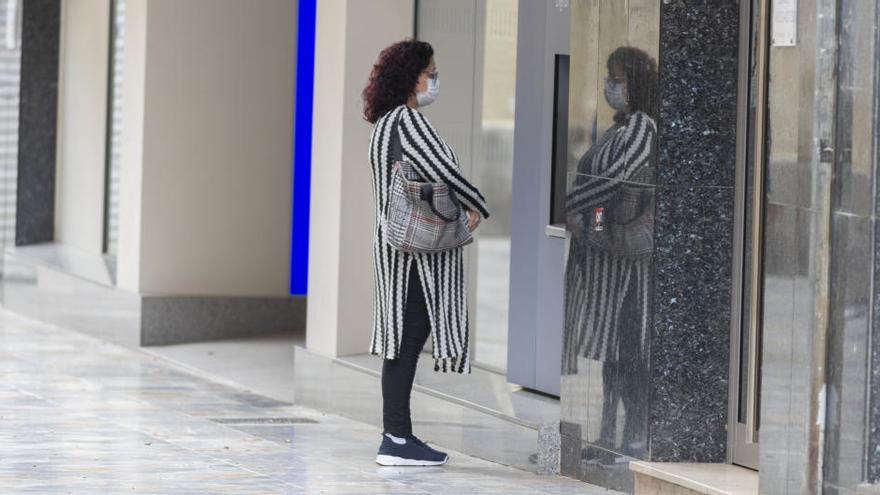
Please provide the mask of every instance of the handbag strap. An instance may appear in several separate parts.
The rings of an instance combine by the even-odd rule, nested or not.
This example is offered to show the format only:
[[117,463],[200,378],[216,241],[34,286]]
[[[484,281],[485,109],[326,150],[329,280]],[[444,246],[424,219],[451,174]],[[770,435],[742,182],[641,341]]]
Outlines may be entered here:
[[407,109],[402,109],[395,120],[392,128],[391,141],[390,143],[392,163],[395,161],[402,161],[402,146],[399,134],[399,123],[402,113]]
[[453,217],[448,217],[438,211],[434,204],[433,198],[434,196],[434,191],[433,184],[429,183],[425,183],[421,185],[420,192],[421,199],[427,202],[433,213],[446,222],[453,222],[459,220],[461,216],[462,209],[453,192],[449,191],[450,200],[456,205],[456,215]]

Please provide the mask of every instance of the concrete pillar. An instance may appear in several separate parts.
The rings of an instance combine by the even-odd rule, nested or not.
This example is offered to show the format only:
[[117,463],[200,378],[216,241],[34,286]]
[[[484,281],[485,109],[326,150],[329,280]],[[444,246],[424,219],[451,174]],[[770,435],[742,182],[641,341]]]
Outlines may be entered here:
[[127,0],[123,110],[124,131],[121,156],[118,285],[144,294],[169,295],[288,297],[290,262],[291,171],[296,10],[296,0],[263,0],[254,3],[237,0]]
[[[304,326],[305,300],[289,293],[296,32],[296,0],[126,0],[122,63],[122,127],[119,172],[119,228],[115,262],[102,254],[106,150],[110,0],[66,0],[64,4],[58,193],[56,230],[60,246],[46,245],[5,254],[5,267],[14,266],[20,275],[4,279],[3,298],[7,308],[127,345],[153,345],[299,329]],[[19,187],[19,205],[31,203],[36,178],[45,180],[42,173],[25,176],[25,187]],[[53,215],[40,215],[36,239],[51,241],[44,232]],[[71,255],[70,245],[81,248]],[[98,300],[103,311],[94,311]]]
[[315,52],[315,76],[310,235],[309,286],[307,321],[307,346],[310,350],[332,356],[365,353],[369,346],[374,304],[372,247],[374,210],[367,150],[372,125],[363,120],[361,93],[379,51],[392,43],[413,36],[414,0],[321,0],[317,6]]

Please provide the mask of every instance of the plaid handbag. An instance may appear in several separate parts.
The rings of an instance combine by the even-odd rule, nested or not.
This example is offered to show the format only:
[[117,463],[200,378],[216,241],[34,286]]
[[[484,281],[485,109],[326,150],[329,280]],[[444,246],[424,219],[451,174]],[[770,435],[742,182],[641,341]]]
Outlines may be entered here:
[[428,253],[448,250],[469,244],[474,240],[468,228],[467,216],[454,193],[446,183],[428,182],[423,179],[409,162],[403,161],[402,152],[398,130],[398,118],[392,130],[391,145],[393,165],[390,193],[385,218],[385,227],[386,241],[395,248],[401,251],[417,253]]
[[619,192],[607,205],[594,207],[591,211],[591,217],[587,227],[587,240],[593,247],[619,257],[633,260],[649,258],[653,255],[654,242],[654,187],[649,184],[654,172],[654,167],[644,167],[630,182],[622,185]]

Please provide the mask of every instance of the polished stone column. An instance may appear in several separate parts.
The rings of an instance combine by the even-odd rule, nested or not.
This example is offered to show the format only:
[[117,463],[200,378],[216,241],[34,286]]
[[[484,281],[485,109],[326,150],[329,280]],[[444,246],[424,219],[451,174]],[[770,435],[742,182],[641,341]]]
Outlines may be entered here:
[[880,319],[877,312],[880,275],[880,245],[877,226],[880,198],[877,187],[880,176],[880,140],[880,75],[877,71],[880,42],[877,31],[880,14],[877,3],[864,0],[843,0],[838,3],[837,64],[834,152],[831,213],[830,274],[826,384],[825,444],[822,475],[824,493],[853,493],[863,481],[880,482],[880,452],[878,448],[880,417],[877,397],[880,392]]
[[832,1],[800,2],[798,16],[799,38],[795,46],[771,46],[770,53],[769,123],[764,272],[763,350],[761,376],[760,493],[855,493],[865,476],[869,343],[874,246],[874,191],[876,163],[871,150],[877,124],[873,123],[876,2],[858,0]]
[[872,225],[873,229],[871,255],[873,263],[873,290],[870,303],[873,309],[870,331],[869,372],[868,448],[867,469],[867,480],[872,483],[880,483],[880,290],[876,290],[880,285],[880,229],[877,222],[880,217],[880,190],[876,185],[880,172],[880,135],[880,76],[880,61],[877,56],[880,51],[880,9],[875,6],[874,27],[875,38],[874,49],[875,78],[873,82],[873,105],[875,109],[873,126],[874,146],[873,160],[874,188]]

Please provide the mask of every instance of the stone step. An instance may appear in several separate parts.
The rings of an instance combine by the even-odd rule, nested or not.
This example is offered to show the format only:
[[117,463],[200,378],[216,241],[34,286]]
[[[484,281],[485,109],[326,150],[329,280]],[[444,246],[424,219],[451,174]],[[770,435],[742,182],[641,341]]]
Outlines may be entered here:
[[[441,374],[434,372],[430,353],[420,359],[411,398],[411,407],[414,433],[430,443],[494,462],[541,474],[559,474],[559,401],[507,383],[504,375],[474,367],[471,375]],[[335,414],[382,428],[381,361],[377,356],[363,355],[334,358],[321,355],[297,345],[294,361],[294,400],[296,404]],[[376,446],[381,438],[377,435]]]
[[635,495],[758,495],[758,472],[730,464],[704,463],[664,463],[639,461],[630,463],[629,468],[635,473]]

